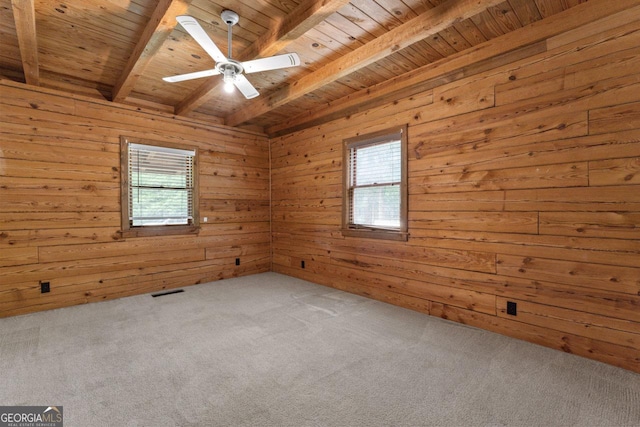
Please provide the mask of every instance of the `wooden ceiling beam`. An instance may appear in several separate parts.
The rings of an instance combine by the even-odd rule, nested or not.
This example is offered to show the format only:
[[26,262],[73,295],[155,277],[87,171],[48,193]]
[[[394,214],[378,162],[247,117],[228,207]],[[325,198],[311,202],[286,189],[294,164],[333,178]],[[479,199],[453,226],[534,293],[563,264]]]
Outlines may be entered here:
[[457,23],[474,16],[493,6],[504,2],[504,0],[450,0],[425,12],[351,52],[311,73],[303,77],[291,85],[286,86],[270,95],[227,117],[224,122],[231,126],[236,126],[301,97],[388,56],[417,42],[433,35]]
[[[289,44],[334,13],[349,2],[349,0],[304,0],[275,27],[266,35],[261,37],[244,51],[235,59],[239,61],[245,61],[274,55],[282,50]],[[178,104],[175,109],[175,113],[179,115],[187,114],[204,104],[217,92],[217,88],[223,84],[218,75],[208,79]]]
[[544,19],[525,26],[505,35],[484,42],[466,50],[385,81],[328,103],[322,108],[302,112],[298,115],[266,128],[265,132],[271,137],[278,137],[349,115],[357,114],[374,106],[380,105],[448,83],[498,67],[503,63],[511,63],[523,58],[527,58],[551,48],[546,40],[564,33],[573,35],[572,30],[591,25],[608,16],[617,17],[621,14],[628,14],[637,0],[618,0],[615,4],[604,2],[586,2]]
[[11,2],[17,35],[24,75],[27,84],[39,86],[39,73],[38,50],[36,34],[35,9],[34,0],[12,0]]
[[156,52],[173,30],[177,22],[174,18],[186,12],[191,0],[160,0],[127,62],[126,66],[114,86],[112,93],[112,101],[117,102],[123,102],[132,91],[138,79],[142,74]]

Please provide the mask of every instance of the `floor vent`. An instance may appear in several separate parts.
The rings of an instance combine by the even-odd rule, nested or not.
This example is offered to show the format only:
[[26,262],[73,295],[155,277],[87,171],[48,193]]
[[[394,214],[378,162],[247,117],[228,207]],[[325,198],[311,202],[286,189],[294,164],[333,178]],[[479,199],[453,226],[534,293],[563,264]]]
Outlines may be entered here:
[[178,289],[176,290],[172,290],[160,293],[152,294],[152,297],[157,297],[174,294],[184,292],[184,290],[182,289]]

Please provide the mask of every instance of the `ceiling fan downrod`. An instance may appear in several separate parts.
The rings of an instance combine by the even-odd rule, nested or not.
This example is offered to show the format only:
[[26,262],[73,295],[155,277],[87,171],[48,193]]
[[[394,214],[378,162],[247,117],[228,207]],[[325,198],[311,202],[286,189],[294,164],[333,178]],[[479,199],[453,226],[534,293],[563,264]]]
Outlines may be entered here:
[[236,12],[229,10],[223,10],[221,14],[222,21],[227,24],[228,28],[228,56],[227,54],[228,59],[232,59],[232,27],[239,22],[239,16]]

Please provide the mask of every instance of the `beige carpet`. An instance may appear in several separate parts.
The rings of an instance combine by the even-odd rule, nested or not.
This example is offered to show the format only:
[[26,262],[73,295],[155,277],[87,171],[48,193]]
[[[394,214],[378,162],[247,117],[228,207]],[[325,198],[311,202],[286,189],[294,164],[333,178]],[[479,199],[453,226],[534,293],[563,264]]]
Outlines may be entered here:
[[182,293],[155,298],[145,295],[0,320],[0,405],[63,405],[66,426],[401,426],[640,426],[640,375],[621,369],[273,273],[186,287]]

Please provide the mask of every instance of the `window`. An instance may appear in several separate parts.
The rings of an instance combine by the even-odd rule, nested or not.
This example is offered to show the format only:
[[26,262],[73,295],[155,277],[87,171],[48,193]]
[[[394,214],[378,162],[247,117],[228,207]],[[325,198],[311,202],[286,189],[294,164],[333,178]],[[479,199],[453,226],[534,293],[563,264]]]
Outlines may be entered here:
[[344,140],[343,166],[344,170],[343,213],[343,235],[395,240],[407,240],[407,141],[406,126]]
[[197,232],[198,228],[197,149],[192,147],[176,146],[152,141],[134,141],[122,136],[121,143],[122,219],[122,233],[126,236],[146,236],[170,234],[183,234]]

